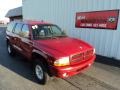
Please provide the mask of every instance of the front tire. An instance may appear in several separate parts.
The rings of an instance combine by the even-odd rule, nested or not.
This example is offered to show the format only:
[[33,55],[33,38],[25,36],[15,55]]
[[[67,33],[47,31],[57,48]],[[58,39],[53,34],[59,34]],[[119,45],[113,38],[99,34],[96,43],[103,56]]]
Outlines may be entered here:
[[44,65],[42,62],[35,62],[34,67],[34,73],[36,78],[38,82],[39,83],[44,85],[48,82],[49,78],[50,78]]

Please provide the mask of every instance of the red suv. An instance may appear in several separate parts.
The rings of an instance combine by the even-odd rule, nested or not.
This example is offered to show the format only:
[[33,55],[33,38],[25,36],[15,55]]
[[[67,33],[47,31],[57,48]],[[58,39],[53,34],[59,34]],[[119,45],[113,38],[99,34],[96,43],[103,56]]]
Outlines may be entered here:
[[34,67],[34,72],[37,79],[41,84],[45,84],[49,77],[54,76],[61,78],[66,78],[75,75],[79,73],[83,70],[89,67],[93,64],[94,61],[96,56],[95,54],[95,50],[92,46],[85,42],[81,40],[69,37],[56,25],[49,23],[42,22],[38,21],[25,21],[17,22],[19,21],[14,21],[9,24],[6,31],[6,35],[7,47],[8,52],[11,56],[15,55],[16,52],[18,52],[23,55],[30,61],[33,63]]

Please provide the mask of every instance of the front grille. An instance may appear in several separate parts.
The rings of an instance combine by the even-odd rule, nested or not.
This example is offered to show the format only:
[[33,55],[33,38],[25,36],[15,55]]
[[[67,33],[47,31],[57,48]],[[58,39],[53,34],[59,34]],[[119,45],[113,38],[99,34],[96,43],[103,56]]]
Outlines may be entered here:
[[71,64],[75,64],[81,62],[81,61],[90,59],[93,55],[93,50],[86,50],[88,51],[77,54],[71,56],[71,61],[70,59]]
[[81,54],[77,54],[72,56],[72,60],[82,60],[83,59],[84,53],[79,53]]
[[91,59],[91,57],[93,54],[93,50],[88,50],[86,53],[85,51],[84,60],[88,60],[90,57]]

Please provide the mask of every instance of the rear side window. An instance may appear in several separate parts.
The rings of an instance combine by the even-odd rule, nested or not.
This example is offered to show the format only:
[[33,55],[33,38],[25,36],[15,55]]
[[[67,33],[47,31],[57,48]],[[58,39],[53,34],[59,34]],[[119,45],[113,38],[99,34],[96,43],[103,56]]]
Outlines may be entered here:
[[12,23],[9,23],[7,27],[7,31],[12,32],[12,31],[14,28],[16,24],[15,22],[10,22]]
[[21,31],[23,24],[19,23],[17,23],[17,24],[14,31],[15,34],[19,34]]
[[22,33],[21,31],[23,37],[26,38],[30,37],[29,36],[29,26],[27,25],[23,25],[22,29]]

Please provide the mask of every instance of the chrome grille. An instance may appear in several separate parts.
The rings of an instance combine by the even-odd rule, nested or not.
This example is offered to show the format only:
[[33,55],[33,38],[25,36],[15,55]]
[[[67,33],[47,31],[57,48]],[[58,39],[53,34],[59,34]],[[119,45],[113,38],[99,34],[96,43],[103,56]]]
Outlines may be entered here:
[[91,58],[93,55],[93,50],[89,50],[87,51],[82,53],[76,54],[71,56],[71,61],[70,59],[71,63],[71,64],[78,63],[83,60],[87,60]]

